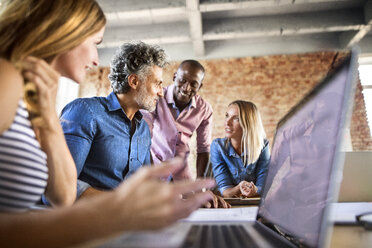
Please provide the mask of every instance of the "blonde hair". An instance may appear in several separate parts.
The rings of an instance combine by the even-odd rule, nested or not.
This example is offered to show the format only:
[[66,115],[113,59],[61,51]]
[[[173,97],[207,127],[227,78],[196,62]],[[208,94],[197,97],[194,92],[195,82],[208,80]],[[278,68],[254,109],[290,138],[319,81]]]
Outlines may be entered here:
[[248,101],[236,100],[228,105],[235,105],[238,107],[239,115],[239,123],[243,130],[243,132],[241,144],[242,152],[244,152],[243,162],[245,166],[246,165],[253,163],[258,159],[264,146],[264,140],[266,136],[260,115],[259,111],[254,103]]
[[99,31],[106,23],[106,19],[102,10],[95,0],[9,0],[2,2],[0,14],[0,57],[8,59],[11,63],[15,64],[30,55],[43,59],[50,63],[56,55],[66,52],[74,48],[83,42],[86,38]]

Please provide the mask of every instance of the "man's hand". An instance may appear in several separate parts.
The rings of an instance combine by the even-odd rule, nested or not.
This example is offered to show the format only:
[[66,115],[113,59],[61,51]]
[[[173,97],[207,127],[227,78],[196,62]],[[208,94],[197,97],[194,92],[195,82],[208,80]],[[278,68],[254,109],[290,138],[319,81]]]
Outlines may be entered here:
[[209,208],[231,208],[231,205],[224,200],[223,197],[220,196],[213,193],[212,191],[208,190],[206,191],[211,194],[213,198],[211,201],[205,203],[204,206],[204,207]]
[[183,166],[183,159],[179,158],[165,162],[157,166],[145,166],[140,169],[112,192],[113,196],[110,205],[116,207],[116,216],[121,219],[124,230],[149,230],[161,228],[173,223],[179,219],[187,217],[192,212],[200,207],[206,202],[211,200],[213,197],[202,189],[215,187],[215,181],[210,179],[202,179],[195,181],[177,181],[173,183],[163,181]]

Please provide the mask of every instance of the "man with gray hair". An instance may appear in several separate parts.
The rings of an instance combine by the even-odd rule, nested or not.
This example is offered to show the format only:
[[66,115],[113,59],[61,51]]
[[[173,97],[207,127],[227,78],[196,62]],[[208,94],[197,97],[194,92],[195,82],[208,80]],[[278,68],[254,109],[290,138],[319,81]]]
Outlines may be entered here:
[[111,65],[111,72],[109,76],[113,92],[106,97],[79,98],[68,104],[62,111],[61,120],[63,129],[68,146],[76,164],[78,176],[78,197],[84,197],[115,188],[123,181],[142,166],[150,164],[150,152],[151,138],[149,128],[138,109],[153,111],[159,98],[163,96],[162,83],[163,68],[167,65],[167,57],[164,50],[157,46],[148,45],[142,42],[136,43],[126,43],[121,46],[113,57]]

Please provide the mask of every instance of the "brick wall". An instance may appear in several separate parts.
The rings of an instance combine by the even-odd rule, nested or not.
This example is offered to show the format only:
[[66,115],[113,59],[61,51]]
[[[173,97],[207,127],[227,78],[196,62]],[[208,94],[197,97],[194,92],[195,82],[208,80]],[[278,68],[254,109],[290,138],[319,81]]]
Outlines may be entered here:
[[[213,138],[224,136],[224,115],[228,104],[232,101],[238,99],[248,100],[254,102],[260,110],[267,136],[271,142],[272,140],[276,124],[281,117],[307,93],[318,81],[324,77],[331,68],[332,63],[335,59],[339,60],[345,55],[332,52],[319,52],[317,53],[255,57],[233,59],[203,60],[199,61],[205,66],[206,74],[200,95],[210,103],[214,110],[214,119]],[[365,106],[360,83],[358,83],[350,131],[353,151],[372,150],[372,142],[367,122]],[[107,76],[110,68],[99,68],[90,73],[85,83],[81,84],[80,96],[107,95],[111,90]],[[164,72],[164,85],[172,84],[172,77],[180,61],[170,63]]]

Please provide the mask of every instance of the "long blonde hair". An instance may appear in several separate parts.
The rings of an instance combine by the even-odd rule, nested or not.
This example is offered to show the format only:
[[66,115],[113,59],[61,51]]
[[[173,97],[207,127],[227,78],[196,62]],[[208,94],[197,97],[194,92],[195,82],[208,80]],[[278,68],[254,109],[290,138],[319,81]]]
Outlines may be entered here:
[[102,10],[95,0],[10,0],[2,2],[0,14],[0,57],[8,59],[11,63],[15,64],[28,56],[34,56],[46,60],[49,64],[56,55],[66,52],[74,48],[83,42],[86,38],[99,31],[106,23],[106,19]]
[[242,152],[244,152],[243,162],[245,166],[256,161],[259,157],[264,146],[264,140],[266,136],[260,115],[259,111],[254,103],[247,101],[240,100],[236,100],[228,105],[237,105],[239,112],[239,123],[243,130],[243,132],[241,144]]

